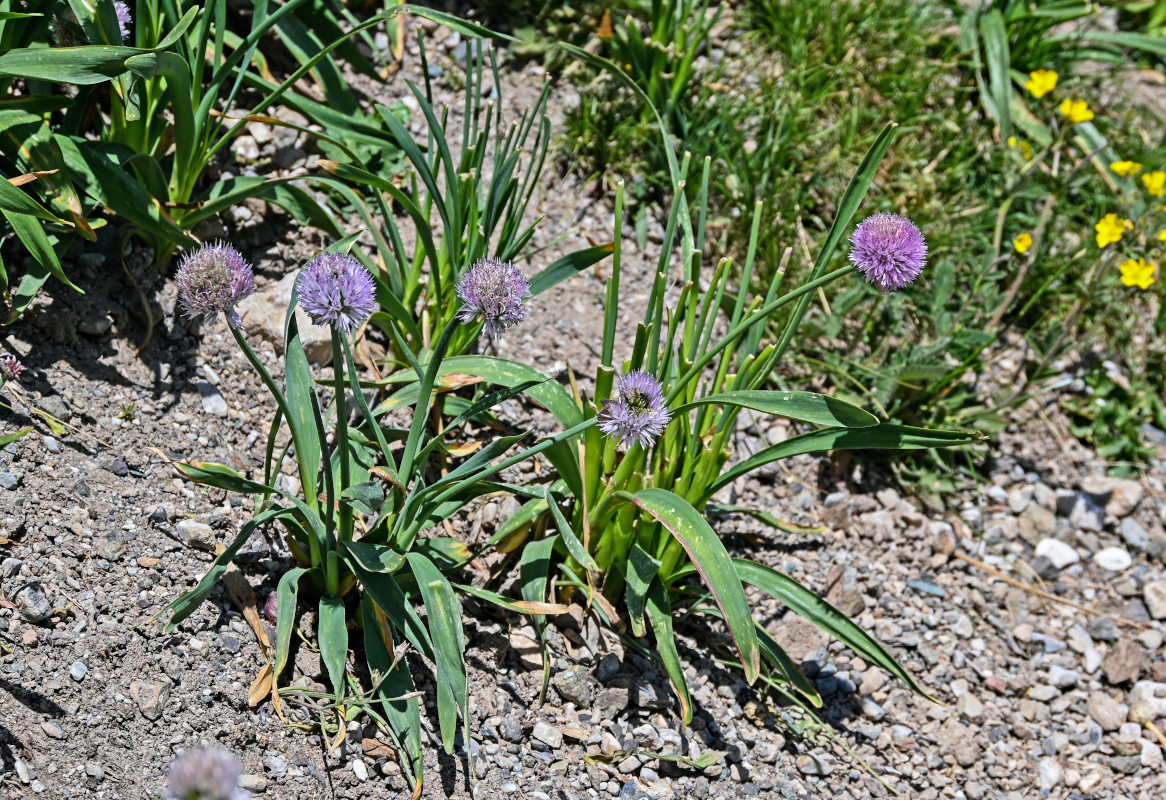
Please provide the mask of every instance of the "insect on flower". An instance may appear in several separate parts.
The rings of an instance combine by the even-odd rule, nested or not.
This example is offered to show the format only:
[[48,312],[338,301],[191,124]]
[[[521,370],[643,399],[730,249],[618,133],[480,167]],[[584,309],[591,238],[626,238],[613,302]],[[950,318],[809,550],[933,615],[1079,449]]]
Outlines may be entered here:
[[848,258],[868,281],[886,294],[899,290],[916,279],[921,273],[926,264],[927,244],[919,228],[912,222],[898,215],[889,213],[876,213],[859,224],[850,239],[852,248]]
[[637,442],[644,448],[649,448],[663,432],[672,416],[666,405],[661,385],[657,379],[645,372],[636,370],[620,378],[618,386],[619,399],[608,402],[598,414],[600,430],[608,436],[617,439],[622,446],[628,447]]

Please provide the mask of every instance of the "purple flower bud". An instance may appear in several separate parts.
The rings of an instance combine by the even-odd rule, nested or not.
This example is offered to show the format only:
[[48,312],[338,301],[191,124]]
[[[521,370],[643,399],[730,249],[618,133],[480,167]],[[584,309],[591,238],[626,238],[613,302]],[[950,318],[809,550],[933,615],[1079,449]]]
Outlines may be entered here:
[[182,260],[175,278],[179,293],[179,298],[188,317],[203,315],[213,318],[219,311],[225,313],[229,325],[238,329],[242,322],[234,307],[255,291],[252,267],[235,248],[225,243],[204,244],[199,249],[189,253]]
[[225,750],[219,749],[207,750],[196,749],[182,751],[171,767],[168,783],[168,800],[248,800],[252,795],[238,787],[241,771],[241,766],[235,756]]
[[608,401],[598,415],[600,430],[607,436],[617,438],[622,446],[628,447],[637,442],[644,448],[650,447],[663,432],[672,416],[666,405],[661,385],[657,379],[642,371],[633,371],[619,379],[619,400]]
[[456,291],[463,304],[457,316],[462,323],[470,323],[480,315],[484,321],[484,332],[492,339],[497,339],[505,330],[522,321],[528,313],[524,301],[530,294],[530,284],[515,267],[508,263],[492,259],[482,259],[475,263],[462,277],[457,285]]
[[886,295],[902,288],[917,278],[926,264],[927,245],[922,234],[916,225],[901,216],[889,213],[876,213],[859,224],[850,239],[852,247],[849,259],[871,284],[875,285]]
[[263,616],[271,625],[276,625],[278,617],[278,593],[273,591],[269,593],[263,608]]
[[315,325],[330,326],[349,334],[366,321],[378,308],[375,296],[375,286],[372,276],[358,261],[347,255],[332,253],[322,253],[307,264],[302,270],[297,284],[301,306]]
[[132,23],[132,16],[127,3],[122,0],[115,0],[114,7],[119,26],[119,31],[123,44],[130,37],[130,26]]
[[27,368],[14,356],[6,354],[0,357],[0,375],[6,379],[13,380],[17,379],[22,372]]

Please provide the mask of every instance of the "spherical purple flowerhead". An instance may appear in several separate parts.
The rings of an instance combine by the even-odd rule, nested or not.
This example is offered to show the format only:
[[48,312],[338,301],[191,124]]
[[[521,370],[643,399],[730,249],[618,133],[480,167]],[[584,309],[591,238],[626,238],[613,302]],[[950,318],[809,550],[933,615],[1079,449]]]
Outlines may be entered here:
[[346,255],[334,253],[322,253],[307,264],[301,272],[298,282],[300,305],[315,325],[333,327],[349,334],[367,320],[378,308],[375,296],[375,285],[371,274],[355,259]]
[[115,0],[114,7],[119,27],[119,32],[123,43],[130,37],[130,26],[132,23],[132,16],[128,4],[122,0]]
[[234,307],[255,291],[252,267],[235,248],[225,243],[205,244],[198,249],[187,254],[182,260],[175,278],[179,293],[179,297],[187,316],[207,315],[211,317],[220,312],[225,313],[229,325],[236,328],[241,325],[241,320]]
[[14,356],[6,354],[0,357],[0,377],[9,380],[15,380],[27,368]]
[[859,224],[850,239],[852,247],[849,259],[868,281],[887,294],[902,288],[919,276],[926,263],[927,245],[922,234],[916,225],[903,217],[889,213],[876,213]]
[[530,284],[512,264],[492,259],[481,259],[465,272],[457,285],[456,291],[463,304],[457,318],[464,323],[472,322],[480,314],[484,321],[484,331],[491,339],[497,339],[504,331],[520,322],[526,317],[527,311],[524,301],[530,294]]
[[644,448],[650,447],[658,436],[662,434],[672,416],[666,405],[661,385],[657,379],[643,371],[633,371],[620,378],[618,388],[619,399],[607,402],[598,415],[600,430],[607,436],[616,438],[622,446],[628,447],[637,442]]
[[235,756],[225,750],[219,749],[207,750],[195,749],[182,751],[171,767],[168,783],[168,800],[249,800],[251,794],[238,787],[241,770],[241,766]]

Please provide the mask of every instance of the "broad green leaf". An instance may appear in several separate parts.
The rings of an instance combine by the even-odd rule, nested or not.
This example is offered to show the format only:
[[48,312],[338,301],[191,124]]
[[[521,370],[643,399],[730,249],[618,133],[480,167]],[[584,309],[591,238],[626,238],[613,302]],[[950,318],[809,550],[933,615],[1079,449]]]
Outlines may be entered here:
[[878,418],[863,409],[841,400],[818,393],[799,391],[755,390],[739,390],[701,397],[676,409],[678,414],[701,405],[727,405],[747,408],[825,426],[839,426],[847,428],[863,428],[878,425]]
[[689,690],[677,649],[670,606],[665,589],[657,577],[650,583],[646,598],[646,611],[656,640],[657,650],[665,672],[680,701],[682,722],[686,725],[691,724],[693,708]]
[[423,655],[430,660],[434,660],[434,648],[428,632],[416,611],[410,603],[391,574],[379,572],[371,572],[364,569],[346,551],[340,550],[341,554],[349,567],[360,581],[363,587],[396,628],[400,629],[411,644]]
[[722,473],[705,491],[705,500],[740,477],[764,465],[780,459],[807,453],[835,450],[887,449],[896,450],[908,450],[962,446],[985,441],[986,437],[978,432],[939,430],[932,430],[889,423],[884,423],[866,428],[854,429],[829,428],[800,435],[766,448]]
[[[12,227],[18,238],[39,265],[68,286],[83,293],[81,289],[71,282],[65,274],[53,245],[39,221],[33,217],[25,214],[12,212],[7,209],[0,209],[0,212]],[[0,180],[0,183],[7,183],[7,180]]]
[[271,494],[275,489],[247,478],[228,466],[211,462],[179,462],[172,465],[186,477],[198,483],[242,494]]
[[680,497],[663,489],[649,488],[636,493],[633,497],[635,504],[660,522],[681,544],[721,610],[741,657],[746,680],[750,685],[757,679],[760,669],[760,654],[751,614],[743,587],[724,546],[704,517]]
[[131,47],[98,45],[94,46],[19,48],[0,54],[0,75],[52,82],[85,85],[99,84],[124,73],[126,59],[146,51]]
[[571,556],[582,566],[589,571],[600,571],[598,565],[574,532],[554,497],[548,491],[546,497],[551,513],[563,542]]
[[991,101],[991,107],[1001,131],[1001,139],[1006,140],[1011,134],[1010,112],[1012,88],[1010,73],[1010,50],[1008,33],[1001,12],[995,8],[981,15],[980,24],[988,70]]
[[0,209],[26,215],[33,216],[44,221],[54,222],[64,225],[70,224],[48,210],[28,194],[12,184],[8,179],[0,175]]
[[468,684],[464,657],[465,647],[462,626],[461,608],[449,583],[429,559],[417,552],[408,552],[405,556],[416,578],[418,587],[424,602],[435,653],[437,671],[439,726],[444,749],[452,754],[459,710],[467,727],[466,736],[468,742]]
[[346,623],[345,605],[342,598],[325,596],[320,598],[317,623],[318,627],[317,636],[322,659],[338,701],[343,697],[345,690],[345,665],[348,649],[348,634]]
[[902,666],[885,650],[881,644],[845,615],[819,596],[788,576],[770,567],[745,559],[734,559],[733,563],[741,580],[767,593],[784,604],[794,612],[840,641],[868,661],[877,665],[903,680],[912,690],[929,699],[934,699],[918,685]]
[[26,427],[18,430],[12,433],[0,435],[0,448],[13,442],[18,440],[35,429],[31,426],[26,426]]
[[530,289],[532,297],[542,293],[565,280],[579,273],[612,254],[614,248],[612,242],[573,252],[557,260],[545,268],[530,280]]
[[441,536],[415,540],[412,550],[424,555],[431,561],[444,573],[450,572],[467,563],[472,557],[472,553],[463,541],[455,538]]
[[404,556],[387,545],[347,541],[338,543],[338,548],[349,562],[358,564],[362,569],[371,572],[392,574],[400,568]]
[[656,578],[662,563],[653,558],[635,542],[629,553],[626,574],[626,587],[627,611],[633,634],[639,636],[645,636],[644,617],[645,606],[650,585]]
[[407,758],[406,767],[410,767],[415,781],[419,785],[422,779],[423,761],[419,697],[401,699],[414,692],[415,687],[405,658],[393,665],[393,642],[384,638],[387,632],[383,629],[389,623],[367,592],[362,598],[365,657],[371,672],[377,673],[384,678],[379,684],[377,693],[394,736],[404,751],[403,761]]
[[273,668],[273,682],[276,686],[289,658],[292,633],[294,629],[298,602],[298,586],[300,578],[310,570],[307,568],[297,567],[286,571],[277,584],[277,596],[275,660]]
[[[298,297],[298,290],[293,286],[291,299],[287,309],[284,326],[285,338],[285,387],[287,402],[287,420],[295,446],[295,456],[304,485],[303,490],[313,499],[316,493],[315,479],[321,465],[323,426],[320,415],[319,403],[314,386],[314,376],[301,341],[295,314]],[[325,484],[332,491],[327,480]]]

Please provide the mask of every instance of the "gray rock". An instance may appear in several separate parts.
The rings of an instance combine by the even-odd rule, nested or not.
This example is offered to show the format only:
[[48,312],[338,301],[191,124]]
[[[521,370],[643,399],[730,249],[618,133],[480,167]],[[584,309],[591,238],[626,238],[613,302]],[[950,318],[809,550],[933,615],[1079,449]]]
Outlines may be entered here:
[[863,715],[872,720],[879,720],[885,717],[885,709],[870,697],[863,697],[860,701],[860,709]]
[[796,763],[798,770],[802,773],[807,775],[824,776],[831,774],[834,769],[834,765],[825,756],[813,754],[805,754],[798,757]]
[[562,745],[563,737],[562,732],[558,729],[539,719],[534,726],[531,737],[546,744],[553,750],[557,750]]
[[46,619],[52,614],[52,608],[41,584],[33,581],[18,588],[13,598],[18,611],[24,619],[30,622],[37,623]]
[[1166,579],[1160,579],[1146,583],[1143,589],[1143,600],[1150,615],[1153,619],[1166,619]]
[[1128,515],[1136,509],[1144,497],[1144,489],[1137,481],[1126,479],[1098,476],[1092,476],[1082,480],[1082,490],[1097,504],[1104,506],[1106,513],[1120,518]]
[[1017,522],[1020,534],[1025,541],[1034,544],[1042,539],[1052,536],[1056,531],[1056,518],[1052,511],[1038,504],[1029,504],[1018,517]]
[[1117,685],[1136,681],[1141,671],[1143,662],[1146,658],[1145,650],[1138,642],[1132,639],[1121,639],[1110,651],[1104,660],[1104,669],[1107,681],[1113,685]]
[[224,397],[215,386],[208,382],[200,380],[194,383],[201,397],[201,407],[203,412],[218,417],[226,417],[230,409]]
[[1042,556],[1048,559],[1056,569],[1060,570],[1080,560],[1079,555],[1073,547],[1059,539],[1051,538],[1042,539],[1037,545],[1035,553],[1038,557]]
[[176,529],[180,539],[190,547],[214,552],[216,539],[212,528],[207,524],[191,519],[184,519],[177,523]]
[[40,726],[45,735],[52,739],[59,740],[63,740],[67,737],[65,733],[58,723],[50,720],[42,722]]
[[1126,550],[1120,547],[1107,547],[1097,552],[1093,558],[1094,563],[1103,569],[1115,572],[1122,571],[1129,568],[1132,564],[1132,558]]
[[358,756],[352,763],[352,771],[357,781],[362,783],[367,781],[369,776],[365,762]]
[[152,721],[159,719],[162,715],[170,694],[170,686],[169,682],[153,681],[135,681],[130,684],[130,695],[138,706],[140,711],[145,718]]
[[79,661],[74,663],[70,666],[69,673],[72,679],[77,682],[81,682],[86,677],[88,670],[86,665],[82,662]]
[[9,578],[17,574],[24,562],[20,558],[10,557],[0,562],[0,577]]
[[78,332],[84,335],[94,337],[102,336],[110,330],[113,323],[113,319],[109,314],[101,313],[88,317],[79,324],[77,328]]
[[1100,726],[1103,731],[1117,731],[1126,718],[1128,707],[1114,699],[1107,693],[1096,691],[1090,694],[1087,703],[1087,710],[1090,717]]
[[498,726],[498,733],[504,739],[511,742],[520,742],[523,738],[523,727],[518,718],[511,716],[503,719]]
[[8,490],[16,489],[20,482],[20,473],[16,472],[6,466],[0,469],[0,488]]
[[1120,533],[1123,540],[1128,547],[1139,552],[1144,551],[1148,548],[1150,540],[1149,534],[1146,528],[1139,523],[1135,518],[1128,516],[1122,519],[1120,526]]
[[1095,640],[1108,641],[1116,641],[1119,636],[1116,623],[1107,617],[1095,617],[1089,621],[1087,628],[1088,632]]
[[572,667],[556,674],[552,677],[552,684],[560,695],[565,701],[574,703],[581,708],[590,708],[598,682],[585,670],[579,667]]
[[1078,683],[1080,676],[1077,671],[1063,668],[1057,665],[1053,665],[1049,668],[1048,679],[1050,684],[1055,687],[1062,689],[1073,687]]
[[1061,784],[1063,777],[1063,771],[1058,759],[1049,757],[1040,760],[1038,764],[1038,781],[1039,785],[1042,790],[1050,790]]
[[1057,492],[1057,510],[1060,515],[1067,517],[1072,525],[1079,530],[1099,532],[1103,529],[1104,509],[1100,506],[1086,493],[1062,490]]
[[1039,684],[1030,688],[1027,694],[1030,698],[1039,702],[1047,702],[1060,695],[1061,693],[1055,686]]
[[239,777],[238,787],[246,791],[259,794],[263,793],[267,790],[269,781],[264,776],[252,774],[244,774]]

